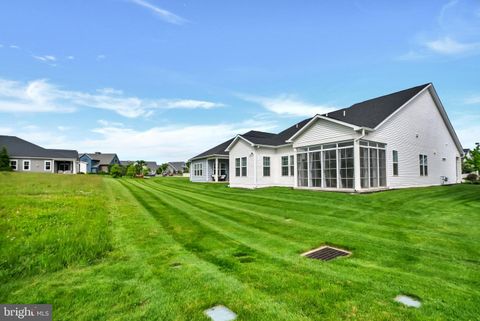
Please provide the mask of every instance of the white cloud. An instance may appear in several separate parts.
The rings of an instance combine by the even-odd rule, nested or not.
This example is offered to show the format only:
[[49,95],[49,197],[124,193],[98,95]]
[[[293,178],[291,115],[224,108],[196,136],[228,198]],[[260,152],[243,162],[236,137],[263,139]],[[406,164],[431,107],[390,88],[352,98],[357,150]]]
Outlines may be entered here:
[[74,60],[76,58],[74,56],[70,55],[71,56],[67,56],[66,59],[70,60]]
[[3,48],[4,47],[3,44],[0,44],[0,48]]
[[450,55],[461,54],[473,51],[480,49],[480,42],[462,43],[457,41],[447,36],[443,38],[432,41],[427,41],[425,44],[426,47],[432,51],[441,54]]
[[241,95],[240,97],[247,101],[253,102],[259,104],[266,109],[274,113],[282,115],[293,116],[312,116],[316,114],[321,114],[329,112],[340,108],[326,105],[318,105],[305,102],[298,99],[295,96],[283,94],[276,97],[265,97],[246,95]]
[[98,54],[96,58],[98,61],[106,59],[106,55],[102,54],[99,54],[99,56]]
[[223,106],[223,104],[200,100],[184,99],[147,99],[125,96],[122,91],[116,90],[112,88],[105,88],[100,90],[95,94],[77,91],[63,90],[43,79],[32,81],[28,83],[23,83],[4,79],[0,79],[0,112],[72,112],[81,108],[91,108],[109,110],[125,117],[133,118],[143,116],[147,117],[152,114],[155,110],[176,109],[209,109]]
[[131,0],[129,1],[133,3],[150,10],[151,11],[164,21],[172,24],[181,25],[187,22],[187,20],[167,10],[163,9],[148,2],[143,0]]
[[154,127],[142,130],[138,130],[126,127],[121,124],[102,120],[99,127],[94,129],[87,135],[77,136],[73,138],[65,136],[66,133],[54,132],[40,128],[22,128],[22,138],[46,148],[56,148],[75,149],[81,152],[91,152],[96,151],[117,153],[122,160],[136,160],[141,159],[165,162],[186,160],[206,150],[231,138],[237,134],[246,132],[253,129],[267,131],[275,129],[275,123],[267,121],[247,121],[239,123],[224,123],[209,125],[174,124],[163,127]]
[[9,48],[14,49],[20,49],[20,47],[16,45],[10,45]]

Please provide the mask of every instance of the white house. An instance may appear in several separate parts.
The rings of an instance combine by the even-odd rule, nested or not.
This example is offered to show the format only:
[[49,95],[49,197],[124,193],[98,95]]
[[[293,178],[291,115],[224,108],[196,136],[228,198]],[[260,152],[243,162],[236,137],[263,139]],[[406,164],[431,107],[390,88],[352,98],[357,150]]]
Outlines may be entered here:
[[191,159],[191,181],[213,181],[217,179],[216,168],[225,163],[220,169],[228,172],[230,187],[253,188],[275,186],[338,191],[368,191],[397,188],[461,183],[461,160],[463,149],[433,86],[429,83],[355,104],[350,107],[304,120],[277,134],[252,131],[235,137]]

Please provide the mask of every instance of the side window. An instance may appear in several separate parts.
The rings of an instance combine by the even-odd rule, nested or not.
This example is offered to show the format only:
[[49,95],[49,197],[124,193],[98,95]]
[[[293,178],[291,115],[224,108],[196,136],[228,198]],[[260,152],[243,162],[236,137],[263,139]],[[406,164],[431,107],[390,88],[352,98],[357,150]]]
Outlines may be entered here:
[[394,150],[392,152],[392,158],[393,170],[393,174],[394,176],[398,176],[399,171],[398,158],[398,151]]
[[270,157],[264,156],[263,159],[263,176],[270,176]]

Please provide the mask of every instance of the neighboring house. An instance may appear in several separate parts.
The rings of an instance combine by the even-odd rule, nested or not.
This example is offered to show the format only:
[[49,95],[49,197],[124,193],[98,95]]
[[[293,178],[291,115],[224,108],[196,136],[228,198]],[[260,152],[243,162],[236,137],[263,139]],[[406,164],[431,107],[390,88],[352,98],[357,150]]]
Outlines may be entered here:
[[5,147],[9,155],[11,167],[14,171],[25,172],[67,173],[76,174],[79,168],[78,156],[78,152],[74,150],[46,149],[17,137],[15,136],[2,136],[0,138],[0,148]]
[[[156,173],[159,167],[159,165],[154,161],[145,161],[145,166],[149,169],[148,176],[156,176]],[[127,167],[132,164],[134,164],[137,162],[135,161],[120,161],[120,164],[123,166]]]
[[86,164],[86,173],[97,173],[101,172],[108,173],[110,166],[116,164],[120,164],[119,158],[118,158],[117,154],[113,153],[106,153],[97,152],[93,153],[84,153],[80,155],[80,161],[85,162]]
[[168,162],[167,165],[168,165],[166,171],[165,169],[165,173],[172,174],[177,175],[175,174],[180,174],[186,171],[186,163],[184,162]]
[[[234,139],[230,139],[190,159],[190,180],[194,182],[204,182],[217,181],[224,176],[227,182],[229,178],[229,154],[226,149]],[[218,178],[216,172],[216,168],[220,168]]]
[[[277,186],[338,191],[371,191],[394,188],[448,184],[461,182],[461,160],[463,149],[433,86],[429,83],[355,104],[347,108],[306,119],[277,134],[252,131],[241,135],[193,158],[191,165],[191,181],[209,181],[212,174],[212,162],[226,161],[230,186],[250,188]],[[194,169],[199,167],[202,171],[198,172]]]

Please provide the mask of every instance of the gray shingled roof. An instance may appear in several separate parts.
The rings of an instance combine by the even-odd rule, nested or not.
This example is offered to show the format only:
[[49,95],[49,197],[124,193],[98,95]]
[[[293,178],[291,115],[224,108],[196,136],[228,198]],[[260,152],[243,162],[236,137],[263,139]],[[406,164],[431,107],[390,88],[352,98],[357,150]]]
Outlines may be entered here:
[[186,166],[186,163],[182,161],[178,162],[171,162],[167,163],[170,164],[175,170],[179,171],[183,171]]
[[46,149],[15,136],[10,136],[0,135],[0,148],[6,147],[8,153],[10,157],[32,157],[45,158],[74,159],[78,159],[78,152],[75,150],[51,149]]
[[375,128],[389,116],[399,108],[425,88],[431,84],[429,83],[393,93],[357,103],[347,108],[338,110],[324,115],[324,116],[362,127]]
[[98,165],[110,165],[117,154],[113,153],[85,153],[81,155],[87,154],[92,160],[98,161]]
[[[322,115],[323,116],[351,124],[356,126],[372,128],[376,127],[393,113],[430,84],[430,83],[389,94],[358,103],[346,108],[342,109]],[[250,131],[239,136],[241,136],[254,144],[276,146],[287,144],[287,140],[290,138],[308,123],[313,117],[301,121],[294,125],[277,134],[257,131]],[[206,157],[212,155],[229,155],[225,150],[233,140],[233,138],[221,144],[216,146],[211,149],[196,156],[193,159]]]

